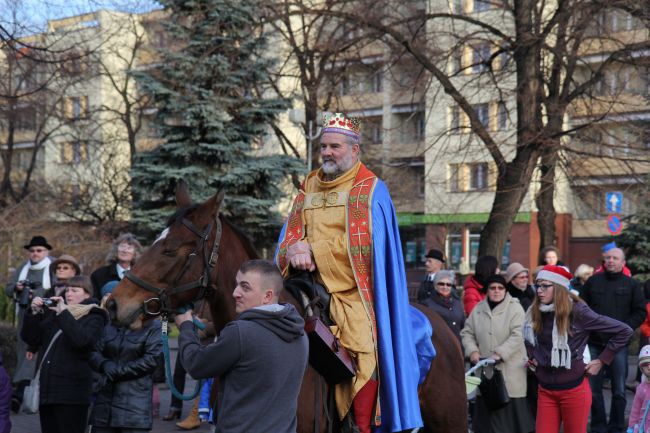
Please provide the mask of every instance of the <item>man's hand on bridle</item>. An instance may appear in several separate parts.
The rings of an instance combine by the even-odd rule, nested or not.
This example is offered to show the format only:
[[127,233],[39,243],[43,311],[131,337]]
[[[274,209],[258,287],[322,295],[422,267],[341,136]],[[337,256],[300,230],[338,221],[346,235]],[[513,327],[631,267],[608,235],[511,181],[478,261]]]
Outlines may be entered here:
[[298,241],[287,248],[287,259],[293,268],[299,270],[306,270],[311,272],[316,269],[315,261],[314,261],[310,244],[304,241]]
[[190,308],[188,310],[181,314],[176,314],[174,318],[175,324],[179,327],[186,321],[190,321],[190,323],[193,319],[193,312]]

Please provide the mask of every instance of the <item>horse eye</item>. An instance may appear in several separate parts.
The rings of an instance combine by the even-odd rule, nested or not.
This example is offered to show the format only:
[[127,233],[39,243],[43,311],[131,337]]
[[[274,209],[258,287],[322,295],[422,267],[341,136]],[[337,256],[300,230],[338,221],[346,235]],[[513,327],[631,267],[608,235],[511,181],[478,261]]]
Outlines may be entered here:
[[169,257],[175,257],[178,251],[178,249],[173,249],[175,250],[164,250],[162,254]]

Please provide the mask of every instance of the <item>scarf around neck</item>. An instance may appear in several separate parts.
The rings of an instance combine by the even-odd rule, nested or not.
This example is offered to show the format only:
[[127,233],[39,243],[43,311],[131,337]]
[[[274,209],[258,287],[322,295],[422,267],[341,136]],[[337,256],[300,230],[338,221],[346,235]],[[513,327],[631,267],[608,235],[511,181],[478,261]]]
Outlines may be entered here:
[[51,259],[48,255],[39,262],[35,264],[31,264],[31,261],[28,260],[21,270],[17,281],[22,281],[26,280],[29,271],[42,271],[42,278],[41,283],[43,289],[51,289],[51,283],[49,270],[49,266],[51,263]]
[[[557,327],[557,321],[554,314],[553,320],[552,339],[551,362],[551,367],[563,367],[567,369],[571,369],[571,351],[568,342],[568,333],[560,334]],[[532,323],[532,307],[527,310],[526,315],[523,332],[525,341],[527,341],[535,347],[537,340],[534,334]],[[555,313],[555,308],[554,304],[547,304],[549,305],[539,304],[539,310],[543,313]]]
[[79,320],[82,317],[86,315],[94,308],[99,306],[93,303],[94,304],[76,304],[67,306],[67,310],[71,313],[75,320]]

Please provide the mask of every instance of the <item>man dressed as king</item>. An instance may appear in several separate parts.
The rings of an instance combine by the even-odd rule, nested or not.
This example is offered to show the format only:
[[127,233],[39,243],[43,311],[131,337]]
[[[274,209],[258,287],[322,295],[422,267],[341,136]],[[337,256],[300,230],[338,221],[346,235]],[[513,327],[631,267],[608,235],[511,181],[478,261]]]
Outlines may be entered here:
[[335,325],[331,329],[343,346],[352,354],[357,366],[357,373],[353,378],[336,385],[335,397],[338,414],[342,420],[352,410],[360,432],[369,433],[374,426],[376,432],[397,432],[422,426],[417,390],[420,373],[409,317],[409,302],[400,239],[395,211],[386,185],[360,161],[360,120],[338,113],[324,116],[320,150],[322,166],[308,175],[296,197],[279,239],[276,262],[285,277],[296,271],[311,271],[331,295],[330,315]]

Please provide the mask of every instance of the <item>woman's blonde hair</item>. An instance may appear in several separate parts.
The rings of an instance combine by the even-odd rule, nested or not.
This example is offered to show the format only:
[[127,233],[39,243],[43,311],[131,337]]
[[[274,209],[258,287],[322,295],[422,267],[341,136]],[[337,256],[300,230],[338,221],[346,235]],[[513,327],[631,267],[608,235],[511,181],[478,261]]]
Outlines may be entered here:
[[[569,292],[566,287],[553,283],[554,296],[553,301],[555,308],[555,319],[558,331],[562,335],[570,335],[571,316],[573,305],[571,301],[576,302],[583,302],[580,298],[574,294]],[[532,324],[534,333],[539,335],[542,331],[542,314],[539,307],[541,303],[538,296],[536,295],[531,308]]]

